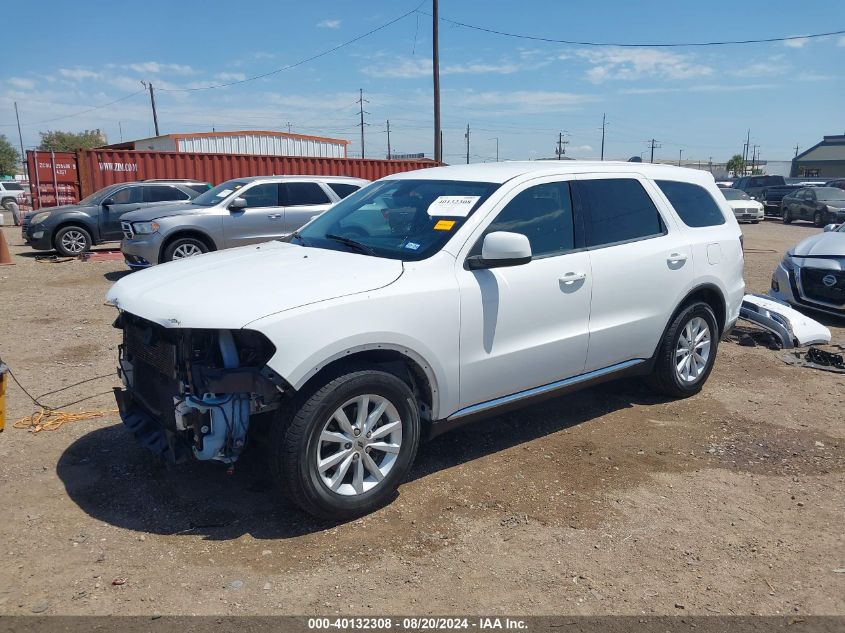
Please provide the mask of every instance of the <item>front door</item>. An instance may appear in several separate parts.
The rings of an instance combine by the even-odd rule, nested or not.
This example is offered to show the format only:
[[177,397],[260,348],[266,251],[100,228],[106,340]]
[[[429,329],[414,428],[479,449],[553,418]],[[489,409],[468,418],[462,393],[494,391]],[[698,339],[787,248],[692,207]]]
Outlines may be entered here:
[[650,358],[679,298],[692,281],[694,275],[691,244],[668,212],[661,213],[657,207],[665,205],[651,184],[632,174],[579,175],[576,185],[585,210],[584,220],[586,245],[589,249],[593,283],[589,331],[590,341],[585,371],[598,370],[631,360]]
[[299,229],[312,218],[321,214],[331,206],[333,202],[329,195],[318,182],[311,181],[286,181],[280,185],[280,203],[284,208],[284,231],[286,235]]
[[103,204],[99,214],[100,237],[102,241],[122,240],[121,218],[124,214],[142,207],[144,200],[143,188],[139,186],[128,186],[119,190],[105,200],[111,204]]
[[239,196],[245,199],[247,204],[245,208],[231,209],[223,217],[223,227],[225,247],[229,248],[268,241],[280,237],[284,234],[284,210],[279,203],[279,183],[257,183],[252,185],[248,185],[239,190]]
[[[583,373],[588,343],[588,326],[592,282],[588,252],[574,252],[576,241],[569,181],[541,179],[518,187],[503,205],[491,215],[492,222],[472,240],[473,245],[459,260],[457,271],[461,305],[460,346],[460,401],[463,408]],[[467,256],[480,254],[484,235],[496,230],[526,234],[531,244],[533,261],[518,266],[467,271],[462,264]]]

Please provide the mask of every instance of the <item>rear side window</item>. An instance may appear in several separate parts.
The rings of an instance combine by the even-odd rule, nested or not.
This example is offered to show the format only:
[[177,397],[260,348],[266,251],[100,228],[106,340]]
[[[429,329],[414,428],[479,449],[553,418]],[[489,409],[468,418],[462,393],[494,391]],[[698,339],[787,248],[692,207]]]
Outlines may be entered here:
[[683,222],[690,227],[703,227],[720,225],[725,223],[725,219],[718,205],[706,189],[700,186],[683,182],[658,180],[657,183],[659,187],[666,196]]
[[185,200],[189,199],[189,196],[175,187],[171,186],[150,186],[144,187],[145,191],[145,202],[159,202]]
[[578,181],[577,185],[583,201],[587,207],[588,213],[585,223],[586,242],[588,247],[594,247],[654,237],[665,233],[666,229],[657,209],[642,185],[636,179],[597,179]]
[[[546,257],[564,253],[574,248],[574,238],[573,217],[569,182],[561,182],[537,185],[519,193],[506,205],[487,229],[484,235],[497,231],[515,232],[525,235],[529,240],[533,257]],[[481,254],[483,236],[473,248],[471,255]]]
[[111,196],[113,204],[122,204],[143,203],[143,192],[142,187],[127,187],[120,190]]
[[22,191],[23,187],[20,184],[12,182],[3,182],[2,185],[3,188],[8,191]]
[[183,185],[187,188],[199,194],[207,191],[211,189],[211,185],[207,183],[192,183]]
[[353,193],[359,189],[359,186],[347,183],[343,183],[329,182],[328,185],[338,196],[338,197],[342,199]]
[[289,182],[281,184],[280,189],[281,206],[304,206],[311,205],[330,204],[331,202],[328,196],[318,184],[313,182]]

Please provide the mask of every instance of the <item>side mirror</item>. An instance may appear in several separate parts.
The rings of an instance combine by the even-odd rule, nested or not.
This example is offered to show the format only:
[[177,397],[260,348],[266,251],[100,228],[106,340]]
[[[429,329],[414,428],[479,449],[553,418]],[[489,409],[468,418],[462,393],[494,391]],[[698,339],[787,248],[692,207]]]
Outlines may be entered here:
[[833,232],[837,230],[841,225],[839,224],[828,224],[824,227],[823,231],[826,232]]
[[109,197],[102,201],[102,206],[109,206],[114,204],[114,202],[113,198]]
[[524,235],[517,233],[499,231],[487,234],[484,239],[482,246],[482,255],[467,258],[467,267],[472,270],[514,266],[530,263],[532,256],[531,247],[528,238]]
[[244,209],[247,207],[247,201],[242,197],[237,197],[229,204],[228,208],[230,211],[234,211]]

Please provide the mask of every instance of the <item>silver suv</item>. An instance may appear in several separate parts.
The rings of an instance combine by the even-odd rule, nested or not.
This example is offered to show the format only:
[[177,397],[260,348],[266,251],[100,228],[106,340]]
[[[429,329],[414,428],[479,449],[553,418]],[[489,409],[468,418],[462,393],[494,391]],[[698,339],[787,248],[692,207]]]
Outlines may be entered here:
[[124,215],[122,219],[123,240],[121,247],[128,267],[143,268],[212,251],[268,241],[289,235],[345,197],[361,188],[370,181],[356,178],[325,176],[270,176],[233,179],[221,184],[183,205],[146,209]]

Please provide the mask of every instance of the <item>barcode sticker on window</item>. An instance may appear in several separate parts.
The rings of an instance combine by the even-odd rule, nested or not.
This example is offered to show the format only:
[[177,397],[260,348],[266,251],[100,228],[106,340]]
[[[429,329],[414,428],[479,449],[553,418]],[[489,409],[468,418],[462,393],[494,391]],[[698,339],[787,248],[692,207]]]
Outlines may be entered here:
[[480,196],[440,196],[432,202],[428,209],[428,215],[431,217],[467,217],[472,208],[480,198]]

